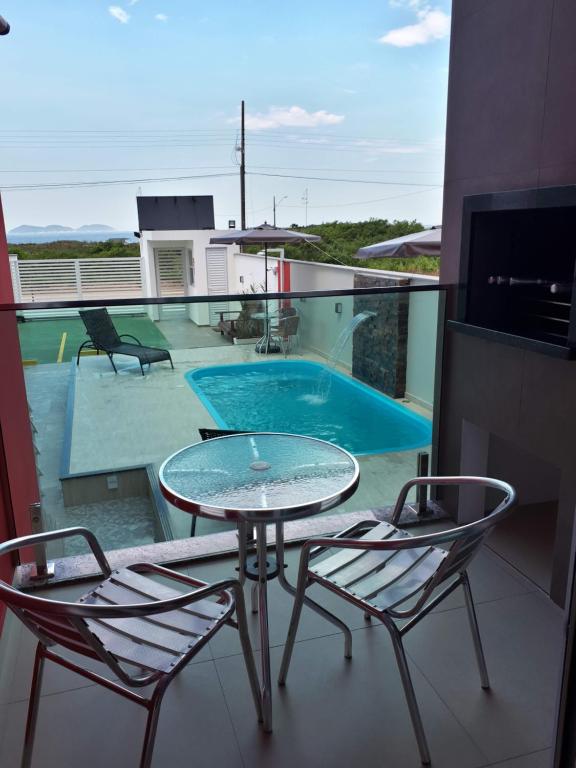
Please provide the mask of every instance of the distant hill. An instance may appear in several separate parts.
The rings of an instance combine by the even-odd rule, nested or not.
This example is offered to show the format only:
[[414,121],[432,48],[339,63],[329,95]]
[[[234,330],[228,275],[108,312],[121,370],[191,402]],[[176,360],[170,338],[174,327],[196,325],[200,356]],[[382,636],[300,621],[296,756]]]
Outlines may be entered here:
[[113,227],[107,225],[95,224],[83,225],[77,229],[62,225],[56,225],[38,226],[25,224],[9,230],[9,234],[39,234],[44,232],[48,233],[57,232],[72,232],[76,231],[83,232],[101,232],[116,231]]
[[16,234],[37,233],[45,232],[66,231],[73,231],[73,228],[60,225],[37,226],[29,225],[22,225],[11,230],[10,229],[10,233]]

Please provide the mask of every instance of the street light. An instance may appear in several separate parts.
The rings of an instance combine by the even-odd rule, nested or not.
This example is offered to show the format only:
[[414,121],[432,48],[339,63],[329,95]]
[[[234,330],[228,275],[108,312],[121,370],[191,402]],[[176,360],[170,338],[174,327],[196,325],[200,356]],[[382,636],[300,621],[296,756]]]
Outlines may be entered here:
[[283,200],[287,199],[288,195],[285,195],[282,197],[277,201],[275,196],[273,196],[273,226],[276,226],[276,209],[280,204]]

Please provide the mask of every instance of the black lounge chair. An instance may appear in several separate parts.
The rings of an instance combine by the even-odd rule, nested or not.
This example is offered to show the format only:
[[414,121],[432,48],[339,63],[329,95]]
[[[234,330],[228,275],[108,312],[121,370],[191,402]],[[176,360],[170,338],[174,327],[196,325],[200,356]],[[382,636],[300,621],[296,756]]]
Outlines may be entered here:
[[[79,311],[89,337],[80,347],[77,354],[77,364],[78,366],[82,348],[96,349],[98,355],[102,351],[106,353],[116,374],[117,372],[113,359],[113,354],[120,354],[137,357],[139,361],[142,375],[144,375],[144,364],[150,365],[155,362],[168,360],[174,370],[170,352],[165,349],[143,346],[139,340],[130,334],[119,335],[106,308]],[[123,341],[124,337],[131,339],[136,343],[128,343]]]

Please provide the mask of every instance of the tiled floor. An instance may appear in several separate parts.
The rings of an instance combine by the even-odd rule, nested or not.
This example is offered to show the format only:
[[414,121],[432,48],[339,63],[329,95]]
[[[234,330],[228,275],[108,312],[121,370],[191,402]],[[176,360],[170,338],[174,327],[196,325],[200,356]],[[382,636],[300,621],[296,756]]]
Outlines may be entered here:
[[[361,612],[316,587],[318,599],[348,622],[354,631],[353,661],[344,661],[341,635],[319,617],[305,608],[286,688],[274,688],[274,732],[267,736],[257,726],[235,631],[225,627],[173,683],[163,704],[153,766],[166,767],[321,768],[406,768],[420,763],[392,650],[385,628],[366,624]],[[406,647],[434,763],[439,768],[547,768],[551,763],[554,711],[562,642],[561,614],[545,595],[487,549],[469,569],[493,688],[487,693],[480,688],[462,597],[456,592],[406,636]],[[48,663],[33,762],[34,768],[137,766],[145,714],[132,703]],[[7,768],[19,765],[34,644],[31,634],[10,617],[0,645],[0,718],[0,765]],[[273,675],[278,670],[292,599],[272,581],[269,592]],[[233,560],[220,560],[187,570],[210,581],[235,573]],[[254,648],[258,647],[258,619],[249,615]],[[85,591],[86,585],[56,590],[62,597]],[[294,578],[297,551],[289,552],[290,574]]]

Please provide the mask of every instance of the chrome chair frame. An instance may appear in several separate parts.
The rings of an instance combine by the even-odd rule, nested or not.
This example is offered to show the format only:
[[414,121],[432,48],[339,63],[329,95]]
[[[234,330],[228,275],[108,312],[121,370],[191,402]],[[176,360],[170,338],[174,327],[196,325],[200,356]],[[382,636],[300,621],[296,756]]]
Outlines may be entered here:
[[270,328],[270,334],[273,340],[278,343],[285,357],[291,352],[294,344],[298,344],[300,316],[294,307],[288,307],[290,308],[280,309],[274,318],[275,325]]
[[[367,619],[373,616],[381,621],[389,631],[420,753],[422,764],[430,764],[430,755],[402,641],[402,637],[460,585],[463,589],[482,688],[488,689],[490,684],[473,600],[466,568],[495,524],[508,514],[516,499],[516,492],[508,483],[490,478],[466,476],[416,477],[403,486],[396,502],[390,524],[372,520],[363,521],[332,537],[313,538],[305,542],[301,554],[295,599],[278,681],[281,686],[285,684],[302,609],[304,603],[323,616],[327,611],[304,594],[307,588],[316,582],[361,609]],[[396,527],[411,488],[424,485],[447,486],[473,485],[493,488],[504,493],[505,497],[489,515],[479,520],[453,529],[420,536],[412,536]],[[363,579],[373,575],[378,563],[385,569],[385,564],[400,552],[425,548],[420,563],[432,553],[434,569],[419,581],[415,576],[416,566],[407,563],[405,569],[382,587],[362,597],[354,593]],[[348,557],[338,554],[327,557],[319,565],[330,562],[331,557],[340,558],[346,565],[336,565],[331,574],[361,559],[365,552],[382,553],[382,557],[373,554],[365,573],[359,569],[350,584],[338,585],[325,574],[317,573],[310,566],[310,561],[329,550],[355,550]],[[381,610],[374,604],[375,600],[400,584],[401,578],[410,572],[413,580],[412,590],[398,592],[395,600]],[[349,660],[352,655],[352,635],[350,629],[338,619],[335,623],[342,629],[345,641],[344,656]],[[444,582],[449,582],[439,594],[435,592]],[[451,545],[448,550],[437,548],[447,544]],[[397,621],[406,621],[401,627]],[[365,538],[353,538],[362,534]]]
[[[229,625],[238,629],[258,720],[263,721],[258,679],[248,632],[243,591],[238,579],[228,579],[210,584],[151,563],[136,563],[123,570],[112,570],[94,534],[86,528],[75,527],[61,530],[21,537],[0,544],[0,557],[25,547],[42,545],[49,541],[81,535],[87,542],[106,580],[75,603],[57,601],[22,592],[0,580],[0,598],[38,638],[30,696],[21,768],[29,768],[31,763],[45,658],[87,678],[147,709],[148,714],[139,768],[150,768],[161,703],[169,683],[223,625]],[[200,639],[187,645],[187,650],[175,650],[150,642],[152,648],[173,653],[175,660],[165,669],[157,668],[136,657],[129,660],[118,658],[94,630],[94,626],[105,625],[111,633],[131,638],[129,621],[144,619],[171,631],[180,629],[174,617],[190,616],[183,610],[203,600],[203,607],[198,607],[198,616],[204,617],[205,632],[182,631],[184,635],[195,635]],[[139,593],[146,602],[114,604],[106,598],[99,598],[97,592],[119,574],[151,573],[188,585],[194,589],[162,600],[162,593],[174,593],[148,579],[160,600],[143,591]],[[106,665],[123,685],[84,668],[48,648],[57,645]],[[150,685],[156,686],[148,699],[130,689]],[[122,626],[105,624],[109,619],[126,620]],[[206,618],[207,602],[211,605],[211,619]],[[137,672],[132,675],[123,665],[136,668]],[[96,595],[93,602],[81,602]],[[219,598],[215,601],[205,600],[214,596]]]

